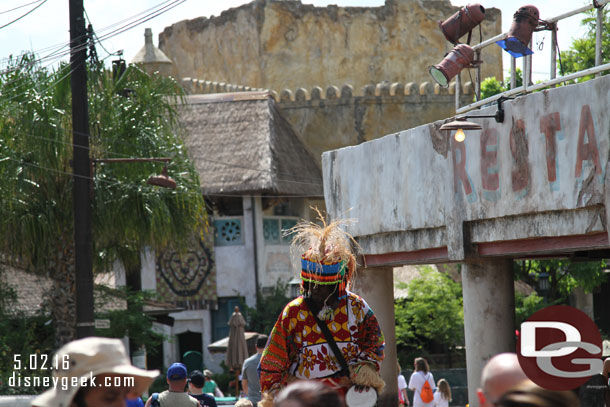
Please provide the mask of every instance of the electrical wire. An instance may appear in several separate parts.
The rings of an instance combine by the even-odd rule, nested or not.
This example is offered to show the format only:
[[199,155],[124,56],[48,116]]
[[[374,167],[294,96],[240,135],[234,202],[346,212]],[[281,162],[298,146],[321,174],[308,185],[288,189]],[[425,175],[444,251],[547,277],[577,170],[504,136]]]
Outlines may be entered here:
[[102,35],[100,38],[100,42],[113,37],[129,30],[162,14],[180,5],[187,0],[176,0],[170,4],[165,6],[158,10],[140,19],[133,22],[127,24],[107,34]]
[[[305,180],[316,181],[316,178],[309,177],[283,172],[278,172],[270,170],[245,166],[238,164],[216,160],[203,158],[199,157],[198,159],[204,161],[222,165],[233,168],[244,169],[261,173],[268,173],[276,175],[291,177],[295,179],[278,179],[279,182],[295,183],[309,185],[320,186],[323,184],[312,182],[305,182]],[[138,158],[133,156],[107,150],[101,150],[95,147],[76,146],[72,143],[67,141],[63,141],[46,137],[34,135],[25,132],[15,131],[19,135],[32,138],[56,143],[74,148],[78,148],[101,153],[107,158]],[[129,143],[124,143],[137,149],[141,149],[140,145]],[[68,134],[68,130],[63,130],[64,134]],[[73,132],[77,134],[84,134],[77,132]],[[299,178],[303,181],[298,181]]]
[[[95,182],[95,181],[107,184],[108,187],[119,185],[124,188],[138,190],[138,191],[145,190],[152,192],[158,191],[158,189],[152,186],[122,182],[123,181],[110,181],[102,179],[80,175],[45,167],[39,165],[18,160],[11,157],[7,157],[5,158],[19,164],[56,173],[73,177],[77,177]],[[302,195],[255,195],[221,194],[205,193],[190,191],[173,190],[171,193],[176,194],[201,195],[205,197],[237,197],[274,198],[302,198],[307,197]],[[323,198],[322,194],[313,196],[307,196],[313,198]]]
[[[104,40],[110,38],[135,27],[136,26],[172,9],[185,2],[187,0],[174,0],[174,1],[155,11],[146,15],[139,19],[130,22],[100,38],[96,36],[97,40],[96,43],[100,43]],[[278,173],[270,170],[258,169],[236,164],[228,163],[220,161],[208,159],[204,159],[202,160],[232,167],[246,169],[254,171],[272,173],[278,175],[287,175],[295,177],[295,174]],[[75,66],[72,70],[39,93],[43,93],[63,80],[73,72],[76,68]],[[278,179],[278,182],[287,182],[319,186],[322,184],[290,180],[284,180]],[[46,2],[48,0],[42,0],[42,4],[31,10],[20,18],[32,12]],[[14,99],[24,94],[24,93],[16,95],[4,100],[6,102]],[[49,139],[46,140],[57,142],[57,140]],[[302,178],[314,180],[313,178],[301,177]],[[115,155],[121,155],[117,153],[109,153]],[[40,138],[39,136],[27,135],[30,136]],[[65,143],[73,146],[72,143]],[[107,51],[109,56],[112,54]],[[85,148],[82,146],[78,146],[76,147]],[[88,46],[86,43],[83,47]],[[154,7],[148,10],[154,9]]]
[[[119,28],[106,34],[105,37],[95,43],[99,43],[104,40],[109,39],[139,25],[168,11],[186,1],[187,0],[166,0],[154,6],[127,18],[114,23],[99,30],[98,32],[104,32],[124,23],[129,22]],[[89,43],[83,43],[83,45],[76,47],[72,50],[68,49],[62,52],[64,49],[69,47],[70,42],[59,44],[42,49],[45,50],[53,50],[50,54],[27,63],[26,65],[29,66],[45,61],[51,61],[51,64],[64,57],[70,55],[71,52],[77,52],[88,47]],[[12,72],[23,67],[22,65],[0,71],[0,75]],[[88,34],[84,34],[75,39],[75,41],[82,41]],[[10,61],[9,57],[3,61]],[[40,52],[41,50],[33,52],[35,53]],[[135,19],[137,17],[142,15],[142,17]]]
[[[108,55],[108,56],[117,55],[122,55],[122,51],[119,51],[112,53],[106,49],[102,43],[99,39],[95,30],[92,29],[92,34],[95,38],[96,42]],[[92,26],[92,22],[86,10],[86,9],[83,8],[85,16],[89,24]],[[105,60],[106,58],[102,59]]]
[[[309,177],[288,173],[269,170],[260,168],[256,168],[235,163],[230,163],[222,161],[205,158],[199,158],[200,160],[233,168],[237,168],[244,169],[261,173],[268,173],[280,176],[286,176],[294,179],[277,179],[282,182],[296,183],[310,185],[320,186],[322,184],[311,182],[306,182],[307,180],[312,181],[317,181],[316,178]],[[16,131],[20,135],[70,146],[74,148],[86,149],[90,151],[95,151],[103,154],[107,157],[132,158],[131,156],[107,150],[100,150],[95,147],[75,146],[73,143]],[[44,94],[55,85],[68,77],[78,66],[77,66],[38,93]],[[124,141],[117,141],[117,143],[125,146],[132,147],[136,150],[141,150],[142,146],[137,144]],[[91,135],[80,132],[77,132],[60,129],[66,134],[76,134],[91,137]],[[27,91],[3,100],[5,102],[12,100],[23,95],[30,91]]]
[[46,3],[49,0],[43,0],[41,4],[38,5],[21,16],[13,20],[6,24],[0,26],[0,29],[4,28],[20,20],[33,12]]
[[[98,31],[103,32],[125,22],[135,18],[152,10],[160,6],[174,0],[164,0],[164,1],[154,6],[129,17],[102,28]],[[44,48],[32,51],[33,54],[39,54],[45,51],[53,50],[58,48],[60,49],[69,47],[70,41],[48,46]],[[0,59],[0,63],[5,63],[11,59],[7,57],[7,58]],[[76,40],[80,40],[87,36],[84,34],[76,38]]]
[[[94,33],[97,39],[94,43],[99,43],[129,30],[172,9],[185,2],[187,0],[166,0],[164,2],[137,14],[133,17],[144,14],[150,10],[155,10],[152,12],[147,14],[140,18],[130,22],[116,30],[109,33],[103,38],[101,39]],[[25,64],[21,64],[6,70],[0,71],[0,75],[7,74],[15,71],[38,63],[50,59],[49,65],[51,65],[60,59],[68,55],[72,52],[77,52],[89,47],[89,41],[80,46],[60,54],[56,54],[66,47],[65,45],[46,56],[32,61]],[[107,27],[114,27],[119,23],[116,23]],[[122,22],[130,20],[125,18]],[[82,39],[83,35],[78,38]]]
[[[86,62],[83,61],[74,67],[67,73],[41,90],[37,92],[42,93],[46,92],[68,77],[80,66]],[[0,102],[4,103],[9,102],[26,94],[31,90],[27,90],[23,92],[6,98],[0,98]]]
[[5,14],[18,9],[26,7],[33,4],[38,3],[45,0],[35,0],[35,1],[10,9],[4,11],[0,11],[0,14]]
[[[323,185],[316,182],[308,182],[305,180],[314,181],[318,180],[315,178],[303,176],[290,173],[280,172],[259,168],[251,167],[233,163],[199,157],[198,159],[204,161],[226,166],[232,168],[244,169],[261,173],[268,173],[279,176],[291,177],[293,179],[278,179],[278,182],[284,182],[298,184],[317,186]],[[107,158],[138,158],[131,155],[124,154],[107,150],[100,149],[96,147],[88,147],[77,145],[67,141],[59,140],[47,137],[35,135],[19,131],[14,131],[21,136],[57,143],[63,145],[86,150],[93,152],[101,153]],[[122,142],[122,144],[133,147],[138,150],[142,149],[142,146],[132,143]],[[55,127],[67,135],[74,133],[77,134],[85,134],[78,132],[71,132],[67,130]],[[222,171],[217,172],[224,173]]]

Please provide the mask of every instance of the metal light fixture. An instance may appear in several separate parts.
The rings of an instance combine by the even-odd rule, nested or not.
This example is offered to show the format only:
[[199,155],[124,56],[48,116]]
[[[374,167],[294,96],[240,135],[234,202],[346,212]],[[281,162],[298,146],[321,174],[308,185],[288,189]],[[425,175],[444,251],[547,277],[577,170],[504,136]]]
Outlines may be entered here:
[[147,181],[147,184],[168,188],[175,189],[177,185],[176,184],[175,180],[168,176],[167,169],[167,165],[164,165],[161,175],[152,176],[151,175]]
[[429,66],[429,72],[433,79],[442,87],[447,88],[451,79],[461,72],[461,70],[467,67],[473,66],[475,54],[472,48],[465,44],[459,44],[452,49],[438,65]]
[[549,278],[549,274],[545,272],[542,272],[538,274],[538,283],[537,281],[538,291],[544,296],[542,297],[546,297],[547,293],[549,292],[550,286]]
[[445,37],[448,41],[455,45],[464,34],[469,33],[469,35],[467,43],[470,43],[470,35],[473,29],[482,22],[485,16],[485,8],[480,4],[476,3],[465,6],[444,21],[439,21],[439,26]]
[[509,98],[505,97],[498,98],[498,109],[494,115],[459,116],[452,121],[442,125],[438,130],[445,131],[451,131],[456,130],[454,137],[455,141],[462,142],[465,140],[465,135],[464,131],[473,130],[480,130],[483,128],[478,124],[473,122],[467,121],[467,119],[474,118],[494,118],[497,123],[502,123],[504,120],[504,111],[502,105],[503,101]]
[[495,42],[502,48],[515,58],[533,54],[533,52],[528,47],[531,40],[533,31],[535,31],[540,21],[538,9],[532,5],[527,5],[519,8],[514,15],[512,24],[507,37],[508,38]]
[[457,117],[452,121],[448,123],[442,125],[440,128],[441,131],[451,131],[456,130],[454,137],[457,142],[463,142],[465,139],[465,135],[464,130],[481,130],[482,128],[479,124],[472,122],[467,121],[467,116],[460,116],[462,117]]

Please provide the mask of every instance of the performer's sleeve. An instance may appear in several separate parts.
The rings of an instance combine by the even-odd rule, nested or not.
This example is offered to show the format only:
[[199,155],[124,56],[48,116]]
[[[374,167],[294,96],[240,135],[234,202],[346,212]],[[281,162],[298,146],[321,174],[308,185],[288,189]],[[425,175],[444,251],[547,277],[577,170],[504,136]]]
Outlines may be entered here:
[[265,393],[279,388],[285,375],[288,371],[291,364],[292,349],[289,330],[289,317],[288,313],[289,307],[287,305],[276,322],[269,337],[267,344],[261,358],[259,366],[261,392]]
[[358,330],[358,345],[360,349],[360,359],[366,361],[374,363],[378,371],[380,368],[381,362],[384,358],[385,340],[379,324],[373,312],[365,302],[364,304],[364,317],[360,323]]

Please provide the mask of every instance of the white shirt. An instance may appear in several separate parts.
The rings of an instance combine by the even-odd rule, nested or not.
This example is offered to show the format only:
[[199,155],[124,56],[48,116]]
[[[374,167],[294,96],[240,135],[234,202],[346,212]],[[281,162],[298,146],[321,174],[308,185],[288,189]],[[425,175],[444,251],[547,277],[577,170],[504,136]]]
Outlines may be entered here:
[[[406,381],[405,377],[401,374],[399,374],[398,377],[398,386],[399,396],[399,400],[406,395],[407,384]],[[405,399],[404,401],[405,405],[407,402]],[[405,390],[404,395],[403,393],[403,389]]]
[[441,393],[438,389],[434,392],[434,402],[433,400],[434,407],[447,407],[449,406],[449,402]]
[[433,407],[434,403],[434,399],[431,403],[424,403],[421,398],[420,393],[425,381],[428,381],[430,386],[433,390],[436,388],[433,376],[431,372],[425,373],[421,371],[417,371],[412,374],[409,381],[408,388],[414,391],[413,407]]
[[407,389],[407,385],[405,377],[401,374],[399,375],[398,376],[398,390]]

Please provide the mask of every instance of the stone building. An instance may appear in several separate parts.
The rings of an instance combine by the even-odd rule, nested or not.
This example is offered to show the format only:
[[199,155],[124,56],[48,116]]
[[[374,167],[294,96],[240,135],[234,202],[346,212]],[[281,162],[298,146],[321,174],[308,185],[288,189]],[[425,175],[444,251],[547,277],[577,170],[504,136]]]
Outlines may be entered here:
[[[256,0],[212,18],[202,17],[179,22],[165,29],[159,36],[159,49],[172,63],[171,74],[180,80],[188,94],[189,111],[183,116],[190,153],[200,174],[203,190],[214,209],[213,225],[216,233],[213,258],[217,274],[217,308],[193,310],[171,315],[177,320],[174,329],[164,328],[169,335],[194,334],[190,345],[203,350],[205,366],[212,366],[220,361],[206,349],[210,342],[221,338],[233,305],[243,297],[249,306],[256,302],[256,286],[265,294],[281,277],[285,282],[292,274],[287,243],[279,231],[291,226],[300,218],[314,219],[308,207],[312,204],[323,207],[321,177],[318,169],[322,153],[329,150],[358,144],[453,115],[455,111],[456,86],[454,81],[446,90],[434,84],[428,74],[428,66],[439,62],[452,46],[446,40],[436,24],[458,11],[449,1],[389,0],[381,7],[316,7],[295,1]],[[482,75],[502,78],[501,49],[497,47],[483,53]],[[488,9],[482,27],[483,39],[500,33],[501,19],[499,9]],[[464,71],[459,103],[464,104],[473,99],[471,77]],[[178,357],[185,349],[179,344],[168,350]],[[150,70],[155,68],[147,62],[137,60]],[[311,157],[308,165],[301,161],[304,156]],[[479,33],[475,31],[472,42],[477,42]]]
[[[453,46],[445,39],[438,26],[438,21],[446,19],[459,9],[446,0],[433,1],[413,0],[387,0],[381,7],[317,7],[296,1],[256,0],[248,4],[225,11],[219,16],[209,18],[203,17],[182,21],[166,28],[159,36],[159,47],[174,63],[174,76],[178,78],[188,77],[268,89],[289,89],[337,86],[348,83],[358,90],[367,84],[385,82],[421,82],[430,81],[427,66],[438,63]],[[502,79],[501,48],[495,47],[483,53],[482,77],[494,76]],[[483,40],[501,32],[501,14],[499,9],[486,9],[486,17],[481,25]],[[475,29],[473,41],[478,43],[479,33]]]

